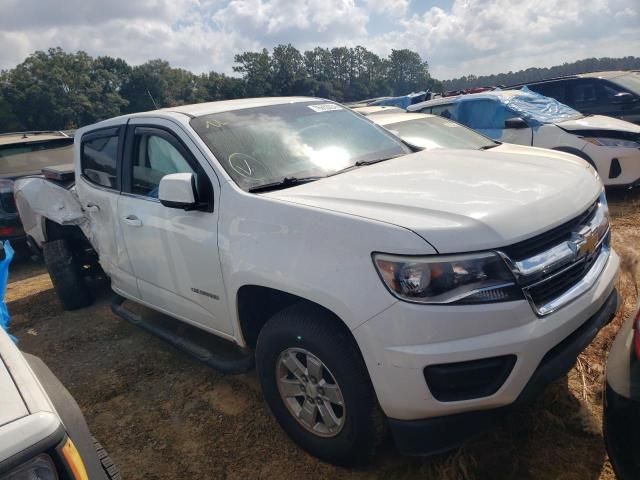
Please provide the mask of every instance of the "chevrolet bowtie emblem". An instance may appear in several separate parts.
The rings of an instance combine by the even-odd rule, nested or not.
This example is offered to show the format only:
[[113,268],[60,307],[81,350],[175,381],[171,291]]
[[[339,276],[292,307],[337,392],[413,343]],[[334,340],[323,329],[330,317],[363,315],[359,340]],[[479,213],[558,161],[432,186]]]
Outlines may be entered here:
[[597,247],[598,243],[598,236],[596,232],[589,232],[582,236],[582,240],[578,242],[577,246],[578,248],[578,256],[588,256],[592,255],[595,251]]

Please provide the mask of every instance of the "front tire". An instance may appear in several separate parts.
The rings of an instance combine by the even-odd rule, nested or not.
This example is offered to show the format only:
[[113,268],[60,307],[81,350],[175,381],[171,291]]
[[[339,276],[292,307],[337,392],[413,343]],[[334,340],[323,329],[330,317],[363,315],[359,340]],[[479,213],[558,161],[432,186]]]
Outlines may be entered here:
[[335,318],[321,308],[301,303],[289,307],[274,315],[265,325],[259,334],[256,350],[256,368],[265,398],[273,414],[287,434],[306,451],[323,460],[337,465],[360,465],[369,461],[384,436],[386,423],[379,407],[364,364],[356,344],[348,333],[335,324]]
[[66,240],[62,239],[45,243],[43,246],[43,254],[44,260],[58,298],[65,310],[74,310],[88,306],[93,303],[93,297],[83,275],[82,268],[73,253]]

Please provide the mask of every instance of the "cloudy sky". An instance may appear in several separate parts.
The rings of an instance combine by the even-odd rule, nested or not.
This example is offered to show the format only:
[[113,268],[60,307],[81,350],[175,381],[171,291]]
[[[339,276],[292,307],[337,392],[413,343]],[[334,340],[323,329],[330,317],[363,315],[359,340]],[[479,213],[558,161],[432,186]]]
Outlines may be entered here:
[[234,53],[272,47],[280,43],[290,43],[302,50],[316,46],[362,45],[382,55],[388,54],[392,48],[409,48],[417,51],[430,62],[432,75],[443,80],[470,73],[479,74],[496,73],[536,66],[547,66],[588,57],[640,55],[640,0],[459,0],[449,1],[423,0],[42,0],[0,0],[0,68],[9,68],[20,62],[32,51],[57,46],[69,51],[84,50],[91,54],[120,56],[134,65],[155,58],[167,59],[173,65],[199,72],[211,70],[231,73]]

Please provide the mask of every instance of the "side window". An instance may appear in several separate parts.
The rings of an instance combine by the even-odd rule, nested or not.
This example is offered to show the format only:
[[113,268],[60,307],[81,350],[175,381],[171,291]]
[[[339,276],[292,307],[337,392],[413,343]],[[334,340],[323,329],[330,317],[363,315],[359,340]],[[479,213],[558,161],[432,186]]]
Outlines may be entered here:
[[118,188],[117,175],[117,162],[119,142],[119,129],[115,128],[106,130],[102,132],[91,133],[87,135],[87,140],[83,140],[81,146],[81,170],[83,175],[90,181],[98,185],[109,188]]
[[499,130],[504,128],[505,115],[502,107],[499,101],[491,99],[480,99],[478,100],[470,100],[462,101],[458,104],[457,121],[474,129],[489,130]]
[[580,110],[580,107],[586,105],[595,103],[597,99],[597,90],[595,82],[590,80],[578,81],[572,84],[572,93],[573,103],[576,109]]
[[438,115],[450,119],[452,118],[453,108],[452,104],[441,104],[443,105],[438,105],[431,107],[431,112],[426,112],[423,110],[424,113],[430,113],[434,115]]
[[547,97],[553,98],[557,100],[562,103],[566,103],[567,101],[566,89],[567,83],[566,81],[559,81],[555,82],[548,82],[535,85],[529,86],[530,90],[534,91],[538,93]]
[[176,147],[164,137],[153,133],[142,133],[135,136],[132,164],[131,189],[132,193],[157,199],[160,181],[166,174],[179,173],[197,173]]

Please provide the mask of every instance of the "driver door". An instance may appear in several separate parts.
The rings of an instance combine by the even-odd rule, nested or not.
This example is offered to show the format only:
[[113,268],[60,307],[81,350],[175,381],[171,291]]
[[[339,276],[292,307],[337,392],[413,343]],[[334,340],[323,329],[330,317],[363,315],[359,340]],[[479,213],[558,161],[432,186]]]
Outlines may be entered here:
[[[124,235],[127,250],[138,285],[142,302],[182,320],[219,334],[232,335],[222,278],[217,241],[218,203],[214,197],[215,192],[219,192],[217,176],[187,135],[175,128],[175,124],[164,120],[143,118],[130,120],[123,164],[123,191],[118,202],[118,220]],[[192,173],[196,176],[199,192],[208,197],[209,207],[204,211],[188,211],[163,206],[158,199],[158,190],[161,177],[171,173]]]

